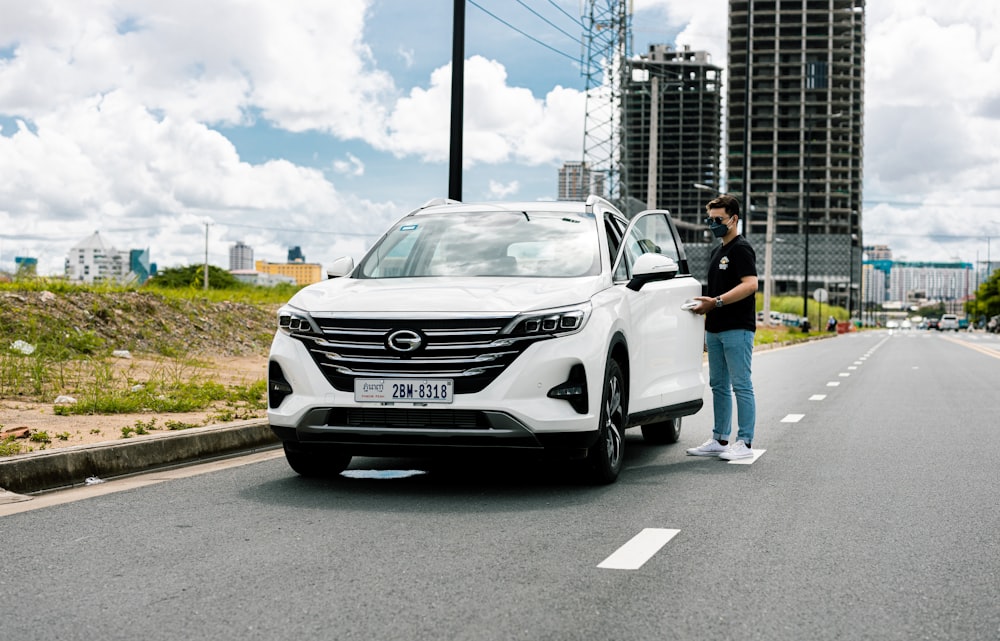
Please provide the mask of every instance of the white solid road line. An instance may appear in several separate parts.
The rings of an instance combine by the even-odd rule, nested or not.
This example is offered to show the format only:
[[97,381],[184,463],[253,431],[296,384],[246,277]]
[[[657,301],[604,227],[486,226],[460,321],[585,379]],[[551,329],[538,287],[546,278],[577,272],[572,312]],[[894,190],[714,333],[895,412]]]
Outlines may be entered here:
[[207,462],[152,471],[104,481],[91,485],[86,485],[26,496],[29,500],[0,504],[0,517],[77,501],[98,496],[153,485],[167,481],[241,466],[281,457],[283,453],[280,448],[260,451],[251,454],[234,456]]
[[645,528],[603,561],[597,567],[604,569],[615,569],[632,570],[639,569],[644,564],[680,531],[676,529]]

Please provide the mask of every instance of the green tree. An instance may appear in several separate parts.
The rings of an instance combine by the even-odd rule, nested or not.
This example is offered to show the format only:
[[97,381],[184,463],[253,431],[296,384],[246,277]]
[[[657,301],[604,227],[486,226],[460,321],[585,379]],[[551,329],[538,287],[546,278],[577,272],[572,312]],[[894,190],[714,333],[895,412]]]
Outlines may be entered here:
[[[162,288],[179,289],[187,288],[200,289],[204,287],[204,265],[197,264],[182,267],[168,268],[160,271],[146,283],[150,286]],[[209,289],[237,289],[242,285],[234,276],[227,271],[213,265],[209,265]]]
[[974,319],[987,318],[1000,314],[1000,270],[995,270],[985,282],[981,283],[976,292],[976,296],[974,300],[968,301],[965,305],[966,312]]

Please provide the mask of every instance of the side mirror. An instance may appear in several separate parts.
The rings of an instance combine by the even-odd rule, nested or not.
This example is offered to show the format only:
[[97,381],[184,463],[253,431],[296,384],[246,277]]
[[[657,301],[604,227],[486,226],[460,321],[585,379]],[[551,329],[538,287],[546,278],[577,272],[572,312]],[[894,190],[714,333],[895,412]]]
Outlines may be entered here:
[[646,283],[672,279],[679,270],[678,263],[671,258],[655,253],[645,253],[638,257],[633,266],[633,273],[632,278],[627,285],[628,290],[639,291]]
[[328,278],[336,278],[345,276],[349,274],[353,271],[355,265],[352,257],[341,257],[334,260],[331,266],[327,270],[327,274]]

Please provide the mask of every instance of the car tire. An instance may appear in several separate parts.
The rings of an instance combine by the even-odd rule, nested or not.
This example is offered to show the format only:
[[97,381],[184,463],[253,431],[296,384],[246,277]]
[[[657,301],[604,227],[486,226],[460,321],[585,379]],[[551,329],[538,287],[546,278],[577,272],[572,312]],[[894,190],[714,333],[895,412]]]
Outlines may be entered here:
[[291,446],[287,443],[282,443],[286,460],[290,467],[301,476],[313,478],[329,478],[337,476],[347,468],[353,456],[333,449],[326,448],[318,449],[307,449],[300,445]]
[[645,442],[651,444],[671,444],[675,443],[679,440],[682,418],[678,417],[673,419],[641,426],[642,434]]
[[613,359],[608,361],[603,388],[597,443],[590,448],[587,459],[589,480],[596,484],[610,484],[616,480],[621,470],[624,454],[625,409],[623,404],[624,392],[624,378],[617,362]]

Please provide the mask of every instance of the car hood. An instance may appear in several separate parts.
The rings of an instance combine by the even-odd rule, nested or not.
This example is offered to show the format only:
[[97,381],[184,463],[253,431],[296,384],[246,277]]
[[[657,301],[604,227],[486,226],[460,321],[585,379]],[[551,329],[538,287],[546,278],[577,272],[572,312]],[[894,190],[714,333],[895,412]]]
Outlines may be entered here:
[[288,303],[307,312],[370,313],[517,313],[574,304],[587,300],[610,283],[599,275],[577,278],[495,278],[489,277],[461,278],[363,279],[345,278],[333,279],[314,284],[298,292]]

